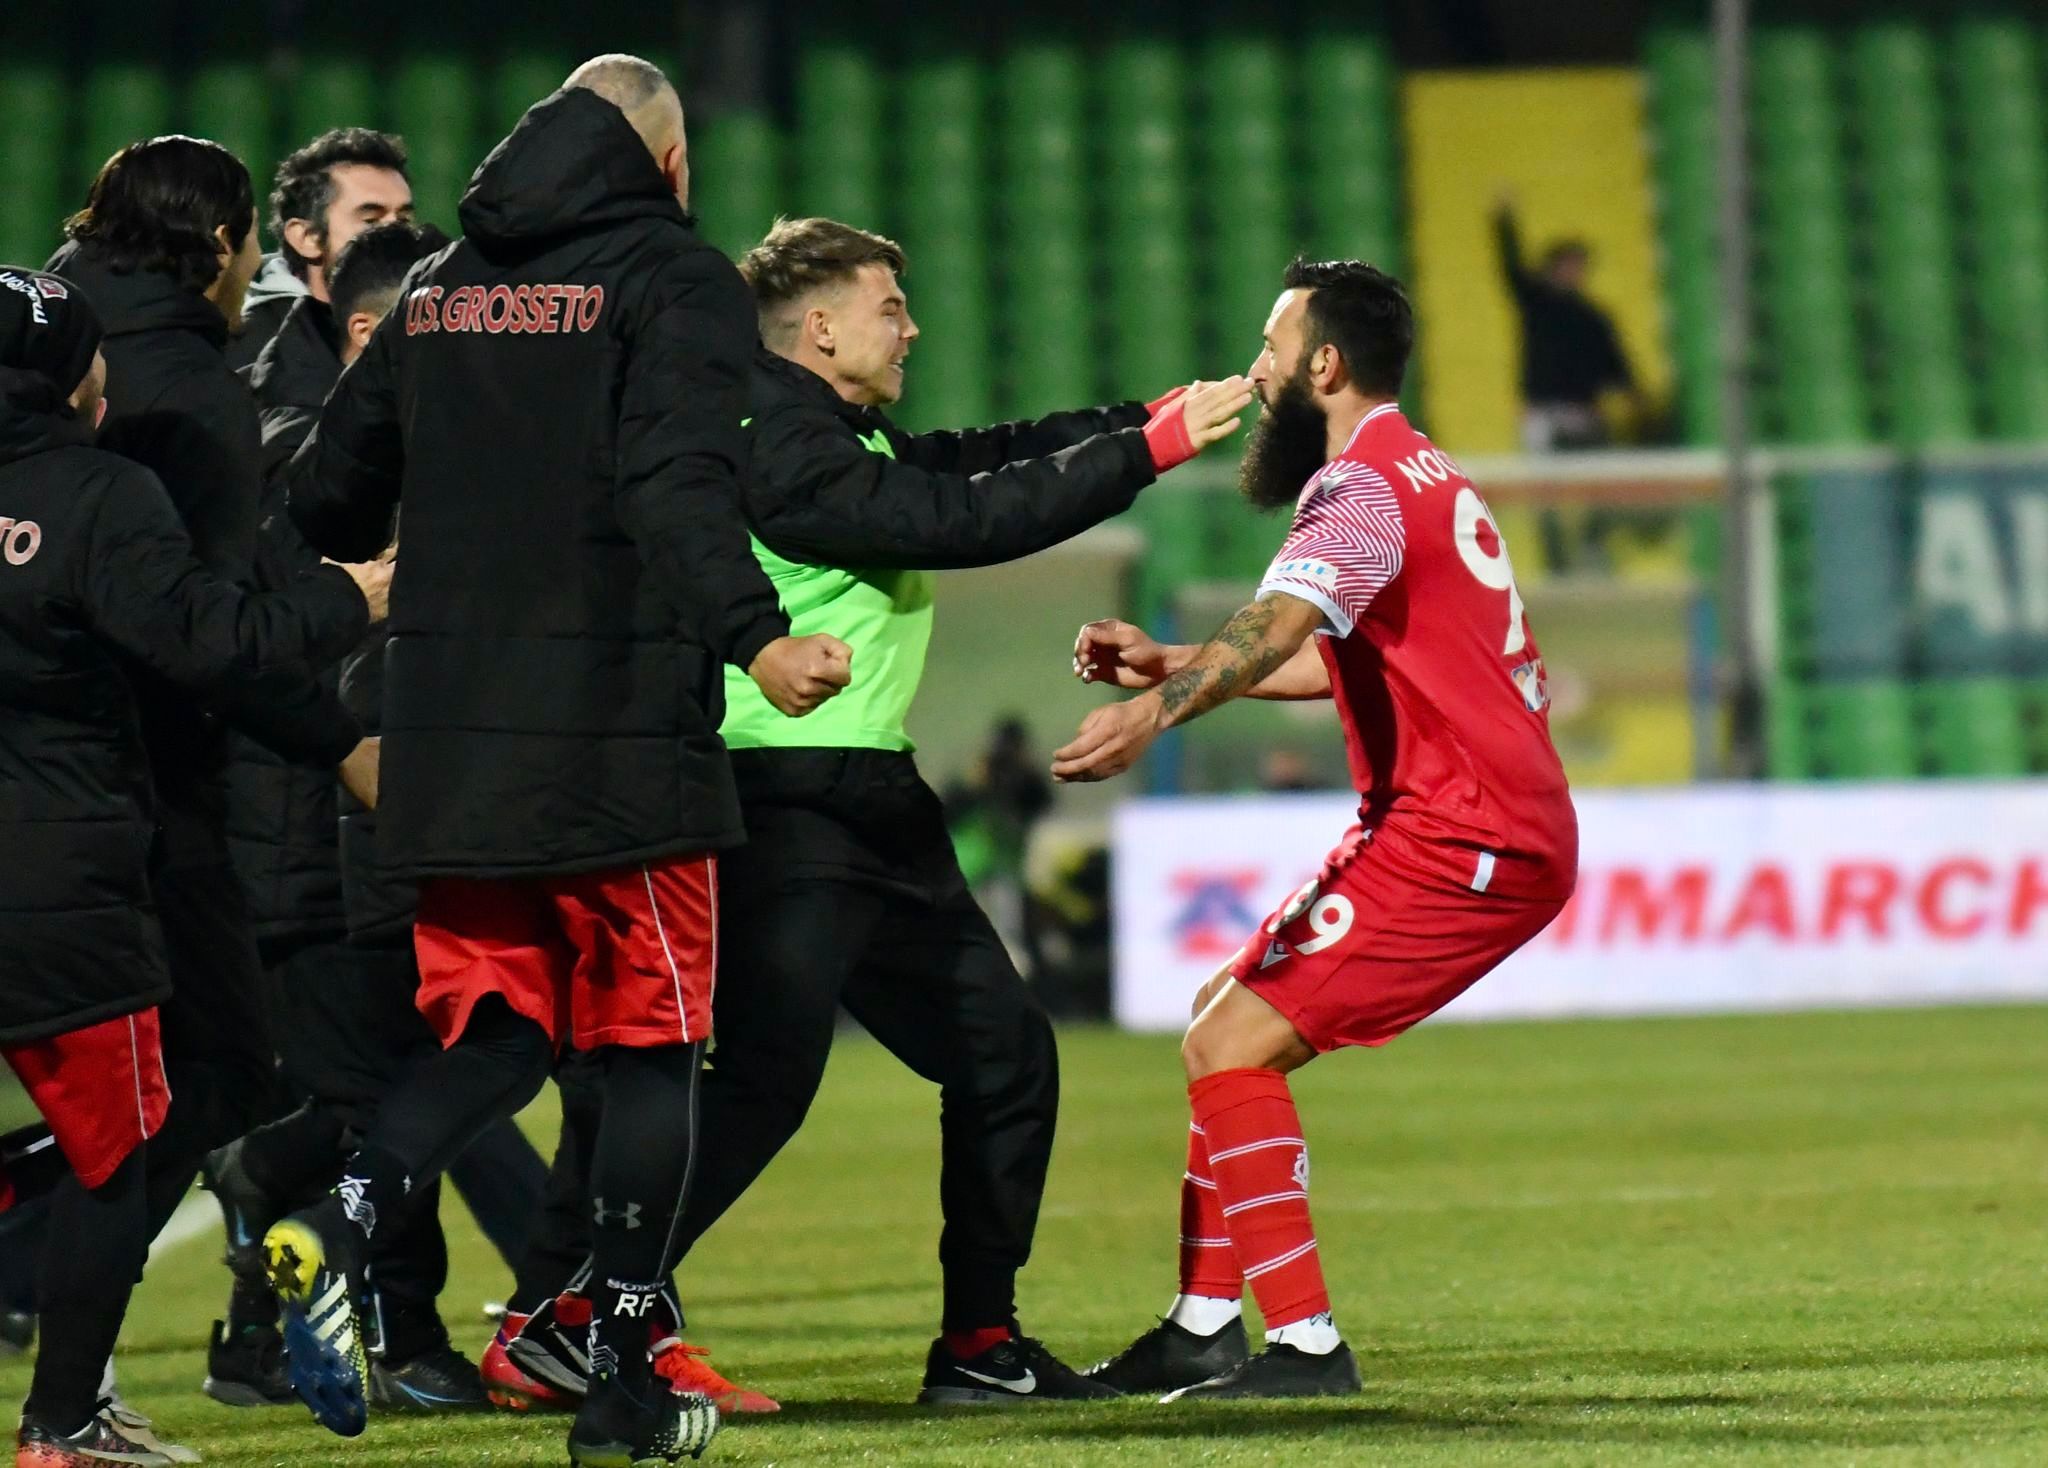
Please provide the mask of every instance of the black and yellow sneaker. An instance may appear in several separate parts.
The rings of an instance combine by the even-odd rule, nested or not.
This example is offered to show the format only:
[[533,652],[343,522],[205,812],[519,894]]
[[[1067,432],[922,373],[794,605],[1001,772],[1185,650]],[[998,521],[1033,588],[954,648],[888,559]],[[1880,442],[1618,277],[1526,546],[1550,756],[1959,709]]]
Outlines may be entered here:
[[1348,1346],[1340,1343],[1333,1351],[1319,1354],[1306,1352],[1287,1344],[1275,1342],[1229,1371],[1204,1382],[1177,1390],[1162,1398],[1166,1401],[1261,1398],[1301,1398],[1357,1394],[1362,1390],[1362,1379],[1356,1359]]
[[967,1360],[952,1355],[942,1339],[934,1341],[928,1355],[924,1382],[917,1399],[921,1404],[959,1406],[1002,1406],[1031,1402],[1111,1399],[1120,1394],[1114,1388],[1092,1380],[1063,1363],[1038,1340],[1018,1334]]
[[1117,1355],[1088,1369],[1083,1375],[1123,1394],[1157,1395],[1196,1385],[1231,1371],[1244,1362],[1250,1353],[1241,1316],[1211,1335],[1200,1335],[1168,1319],[1162,1319]]
[[593,1377],[568,1437],[569,1460],[577,1468],[648,1468],[702,1457],[721,1425],[718,1407],[703,1394],[679,1391],[658,1373],[636,1390],[608,1372]]
[[368,1371],[362,1318],[357,1304],[352,1230],[335,1198],[277,1221],[265,1233],[263,1247],[270,1281],[283,1309],[286,1358],[292,1387],[320,1424],[341,1437],[361,1435],[367,1424]]

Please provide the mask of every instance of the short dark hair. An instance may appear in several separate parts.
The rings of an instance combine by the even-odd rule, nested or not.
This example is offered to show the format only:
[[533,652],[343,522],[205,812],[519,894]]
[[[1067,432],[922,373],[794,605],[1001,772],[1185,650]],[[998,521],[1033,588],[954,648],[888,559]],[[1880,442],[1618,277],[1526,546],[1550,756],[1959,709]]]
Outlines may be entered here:
[[277,167],[270,199],[270,227],[289,270],[301,279],[307,275],[312,262],[294,252],[284,237],[284,226],[291,219],[304,219],[312,225],[316,238],[326,239],[326,216],[336,191],[332,170],[343,165],[365,165],[406,173],[410,159],[401,136],[363,127],[329,129],[283,159]]
[[182,135],[168,135],[133,142],[115,153],[96,175],[84,207],[65,222],[65,233],[69,239],[92,244],[116,272],[153,271],[171,275],[181,287],[204,292],[219,274],[217,230],[225,229],[231,250],[239,250],[255,223],[253,188],[248,170],[236,156],[215,142]]
[[390,307],[388,299],[381,307],[373,304],[383,297],[395,297],[405,275],[416,262],[448,246],[448,236],[432,226],[405,221],[389,221],[362,231],[339,252],[328,274],[329,299],[335,319],[341,323],[361,309],[380,315]]
[[1415,319],[1406,291],[1397,278],[1358,260],[1313,261],[1297,256],[1285,270],[1284,287],[1310,291],[1306,309],[1307,351],[1325,344],[1335,345],[1353,382],[1363,391],[1388,396],[1398,395],[1413,344]]
[[764,239],[741,258],[738,267],[754,293],[766,337],[770,323],[780,309],[820,288],[849,280],[866,264],[884,264],[899,275],[907,271],[907,258],[901,246],[889,238],[829,219],[778,217]]

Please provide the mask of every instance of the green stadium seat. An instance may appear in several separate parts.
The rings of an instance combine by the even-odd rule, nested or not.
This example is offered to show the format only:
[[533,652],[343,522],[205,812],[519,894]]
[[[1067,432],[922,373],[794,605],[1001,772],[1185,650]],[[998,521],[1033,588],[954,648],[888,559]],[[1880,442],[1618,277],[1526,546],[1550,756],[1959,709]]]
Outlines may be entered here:
[[83,189],[74,196],[66,191],[61,143],[69,116],[69,95],[59,68],[52,63],[0,61],[0,132],[8,141],[0,153],[0,197],[7,201],[0,213],[0,261],[39,268],[60,242],[60,220],[84,201]]
[[899,215],[901,240],[912,261],[907,293],[923,333],[912,354],[903,416],[911,427],[951,427],[988,422],[993,412],[991,286],[987,257],[986,167],[983,154],[985,89],[982,68],[969,57],[954,55],[919,55],[906,67],[898,87],[902,108],[896,149],[904,187]]
[[2041,55],[2030,30],[2016,18],[1979,17],[1958,24],[1951,49],[1959,151],[1958,168],[1967,209],[1962,237],[1974,253],[1974,304],[1983,362],[1984,423],[1994,437],[2026,441],[2048,440],[2048,134],[2038,77]]
[[1717,279],[1716,140],[1711,45],[1702,29],[1666,25],[1652,30],[1646,43],[1650,112],[1656,145],[1654,159],[1674,358],[1677,369],[1677,418],[1685,443],[1702,446],[1717,443],[1720,431],[1719,289]]
[[1358,15],[1361,7],[1344,7],[1339,17],[1313,19],[1299,53],[1291,100],[1301,110],[1304,135],[1315,140],[1303,181],[1308,207],[1308,250],[1318,256],[1365,259],[1399,275],[1405,258],[1400,220],[1402,185],[1398,147],[1398,81],[1392,51],[1383,32]]
[[1196,192],[1208,210],[1208,247],[1203,251],[1204,277],[1198,298],[1205,310],[1202,372],[1211,376],[1242,368],[1256,353],[1263,324],[1278,290],[1280,271],[1297,246],[1294,226],[1296,194],[1289,134],[1289,80],[1287,59],[1278,41],[1262,34],[1225,32],[1207,42],[1200,69],[1206,104]]
[[1841,128],[1835,103],[1833,65],[1823,34],[1808,26],[1770,26],[1758,32],[1753,59],[1755,109],[1759,327],[1765,371],[1759,395],[1763,430],[1792,443],[1858,445],[1870,437],[1869,410],[1860,372]]
[[383,125],[373,70],[369,63],[323,59],[306,62],[285,91],[291,102],[288,148],[297,148],[316,135],[335,127]]
[[1936,774],[1991,776],[2014,776],[2026,771],[2028,759],[2019,695],[2014,682],[2004,678],[1974,678],[1935,681],[1922,684],[1914,691],[1920,708],[1929,764]]
[[204,66],[190,76],[186,87],[182,127],[193,134],[217,141],[241,158],[251,172],[258,201],[259,217],[267,212],[264,203],[275,167],[272,92],[261,66],[253,62],[226,62]]
[[1921,27],[1901,20],[1864,23],[1853,30],[1848,47],[1848,70],[1866,177],[1864,193],[1870,211],[1871,315],[1875,325],[1879,384],[1892,438],[1913,446],[1962,442],[1973,437],[1973,410],[1962,351],[1960,298],[1945,162],[1945,119],[1938,92],[1938,65],[1931,39]]
[[1096,299],[1091,286],[1090,176],[1084,137],[1086,69],[1078,46],[1042,39],[1014,47],[1001,60],[997,77],[997,111],[1005,123],[997,132],[998,270],[1004,284],[996,326],[1009,376],[998,397],[1001,416],[1031,416],[1100,399],[1107,389],[1095,344]]
[[567,56],[540,50],[521,50],[505,58],[496,68],[491,78],[484,127],[476,161],[480,163],[483,157],[512,130],[526,110],[559,87],[576,62]]
[[1817,772],[1839,778],[1908,778],[1918,773],[1911,699],[1906,684],[1891,680],[1872,680],[1863,682],[1815,685],[1806,693]]
[[1815,776],[1811,734],[1808,727],[1808,689],[1793,679],[1774,680],[1766,697],[1765,712],[1765,754],[1769,778],[1780,780],[1803,780]]
[[756,111],[724,113],[692,126],[690,145],[692,207],[698,214],[708,239],[735,259],[761,240],[774,220],[782,198],[782,141],[771,120]]
[[407,143],[417,216],[451,233],[460,233],[456,207],[483,153],[478,147],[480,99],[476,75],[467,59],[454,54],[413,55],[398,67],[390,96],[392,121]]
[[77,166],[76,200],[82,205],[90,181],[113,154],[134,141],[162,134],[171,128],[172,112],[170,87],[162,68],[140,63],[112,63],[95,67],[87,74],[79,116],[83,126],[82,147]]
[[1095,150],[1104,186],[1106,268],[1109,286],[1111,394],[1149,398],[1195,375],[1200,362],[1193,319],[1187,307],[1196,290],[1191,250],[1184,72],[1177,49],[1165,41],[1132,38],[1111,43],[1095,72],[1102,120]]
[[882,191],[883,99],[888,88],[878,64],[865,49],[848,41],[806,47],[799,60],[797,83],[797,170],[791,213],[828,216],[862,228],[881,229],[886,224]]

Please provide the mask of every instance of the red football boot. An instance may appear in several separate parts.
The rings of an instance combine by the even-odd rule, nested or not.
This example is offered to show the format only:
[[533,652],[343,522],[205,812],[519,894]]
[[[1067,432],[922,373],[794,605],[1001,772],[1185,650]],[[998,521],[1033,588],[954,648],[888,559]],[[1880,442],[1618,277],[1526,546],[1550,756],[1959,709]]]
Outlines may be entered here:
[[501,1322],[493,1341],[480,1361],[479,1373],[491,1402],[500,1409],[518,1412],[574,1410],[579,1404],[577,1398],[529,1375],[507,1354],[507,1347],[525,1325],[528,1316],[508,1313]]
[[765,1394],[734,1384],[709,1364],[707,1348],[686,1343],[678,1337],[668,1337],[652,1346],[654,1370],[681,1390],[700,1394],[710,1398],[724,1415],[778,1413],[781,1409],[779,1403]]

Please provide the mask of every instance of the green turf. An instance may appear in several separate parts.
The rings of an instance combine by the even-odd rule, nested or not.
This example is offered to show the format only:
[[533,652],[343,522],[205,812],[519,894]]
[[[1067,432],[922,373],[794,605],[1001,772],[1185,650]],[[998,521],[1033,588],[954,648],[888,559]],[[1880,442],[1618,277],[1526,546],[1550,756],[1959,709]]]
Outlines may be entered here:
[[[2042,1267],[2048,1160],[2043,1127],[2048,1008],[1425,1029],[1385,1051],[1324,1060],[1297,1082],[1314,1157],[1313,1199],[1340,1323],[1359,1350],[1368,1388],[1356,1402],[1194,1411],[1145,1403],[950,1416],[909,1407],[935,1311],[935,1098],[866,1042],[844,1042],[808,1130],[704,1247],[685,1278],[695,1331],[730,1372],[786,1400],[789,1411],[721,1434],[711,1457],[744,1464],[1657,1464],[1687,1462],[1986,1465],[2048,1463],[2048,1271]],[[1077,1362],[1117,1348],[1169,1298],[1185,1118],[1173,1041],[1080,1030],[1064,1035],[1065,1108],[1037,1261],[1024,1277],[1025,1323]],[[562,1419],[380,1420],[355,1444],[326,1438],[295,1408],[257,1414],[217,1408],[197,1394],[200,1340],[225,1288],[208,1240],[163,1261],[138,1296],[120,1363],[128,1393],[215,1464],[559,1464]],[[487,1332],[474,1307],[506,1286],[463,1218],[448,1308],[464,1345],[480,1349]],[[0,1397],[25,1390],[25,1368],[0,1365]]]

